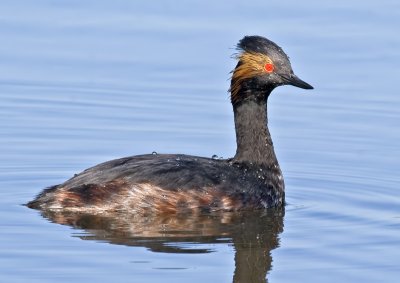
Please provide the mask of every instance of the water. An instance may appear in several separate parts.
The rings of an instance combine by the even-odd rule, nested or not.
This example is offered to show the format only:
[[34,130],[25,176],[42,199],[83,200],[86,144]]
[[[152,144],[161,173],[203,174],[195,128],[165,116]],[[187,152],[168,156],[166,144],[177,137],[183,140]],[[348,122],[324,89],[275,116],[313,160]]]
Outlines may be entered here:
[[[0,216],[0,282],[245,282],[398,282],[400,253],[399,134],[398,128],[400,99],[396,84],[400,75],[400,39],[398,35],[400,4],[395,0],[371,1],[252,1],[244,2],[220,1],[216,3],[165,1],[159,3],[124,1],[2,1],[0,13]],[[183,218],[129,219],[108,219],[59,215],[41,215],[20,205],[30,200],[44,187],[59,183],[87,167],[109,159],[143,153],[183,153],[205,156],[233,156],[235,149],[233,116],[227,93],[229,73],[236,63],[230,57],[236,42],[245,34],[263,34],[281,45],[291,58],[295,73],[315,87],[313,92],[285,86],[275,90],[269,102],[270,127],[287,186],[287,206],[284,211],[213,215]]]

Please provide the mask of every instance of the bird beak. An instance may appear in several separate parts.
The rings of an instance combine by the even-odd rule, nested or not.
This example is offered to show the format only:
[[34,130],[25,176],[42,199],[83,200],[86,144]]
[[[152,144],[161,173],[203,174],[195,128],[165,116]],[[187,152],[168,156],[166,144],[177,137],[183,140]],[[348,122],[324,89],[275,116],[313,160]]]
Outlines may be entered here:
[[286,75],[280,75],[286,84],[291,85],[304,89],[313,89],[313,87],[311,85],[300,79],[296,76],[296,75],[292,74],[288,76]]

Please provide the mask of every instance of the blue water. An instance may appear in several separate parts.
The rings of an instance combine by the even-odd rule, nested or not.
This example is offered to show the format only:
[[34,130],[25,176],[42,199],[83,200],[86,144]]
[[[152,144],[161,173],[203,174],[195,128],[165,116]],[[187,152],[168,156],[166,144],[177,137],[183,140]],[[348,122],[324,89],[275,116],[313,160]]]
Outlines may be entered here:
[[[133,1],[17,1],[3,0],[0,14],[0,282],[264,282],[397,282],[400,275],[400,134],[398,130],[400,102],[398,91],[400,55],[400,2],[392,0],[372,1],[214,1],[163,1],[158,3]],[[285,176],[288,207],[283,211],[181,219],[97,219],[53,218],[53,223],[35,211],[20,205],[32,199],[42,188],[59,183],[88,167],[113,158],[152,152],[232,157],[236,149],[233,116],[229,100],[229,72],[235,67],[235,60],[230,57],[238,40],[248,34],[263,35],[278,43],[289,54],[295,73],[316,88],[311,92],[287,86],[276,89],[269,100],[270,127],[277,155]]]

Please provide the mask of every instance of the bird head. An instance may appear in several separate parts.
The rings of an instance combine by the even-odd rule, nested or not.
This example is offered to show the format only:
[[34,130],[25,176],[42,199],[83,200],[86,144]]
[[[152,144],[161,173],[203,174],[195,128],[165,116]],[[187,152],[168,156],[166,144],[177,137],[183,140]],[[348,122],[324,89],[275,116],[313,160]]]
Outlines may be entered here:
[[237,46],[239,52],[236,56],[238,60],[238,64],[232,72],[231,86],[230,90],[232,103],[235,104],[250,96],[253,93],[265,93],[267,96],[276,86],[287,85],[291,85],[305,89],[314,89],[311,85],[298,78],[293,71],[288,57],[280,47],[273,42],[261,36],[246,36],[240,40]]

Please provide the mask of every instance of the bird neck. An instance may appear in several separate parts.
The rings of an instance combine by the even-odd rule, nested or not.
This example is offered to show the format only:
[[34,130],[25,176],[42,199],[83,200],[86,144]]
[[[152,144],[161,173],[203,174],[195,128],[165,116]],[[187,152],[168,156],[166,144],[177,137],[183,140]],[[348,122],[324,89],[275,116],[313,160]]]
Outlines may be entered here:
[[[247,95],[246,99],[233,106],[236,133],[237,147],[236,154],[233,160],[235,162],[246,163],[264,166],[270,168],[279,169],[279,165],[274,151],[272,139],[267,125],[268,121],[267,112],[267,99],[270,91],[253,91],[251,96]],[[259,94],[254,92],[260,92]]]

